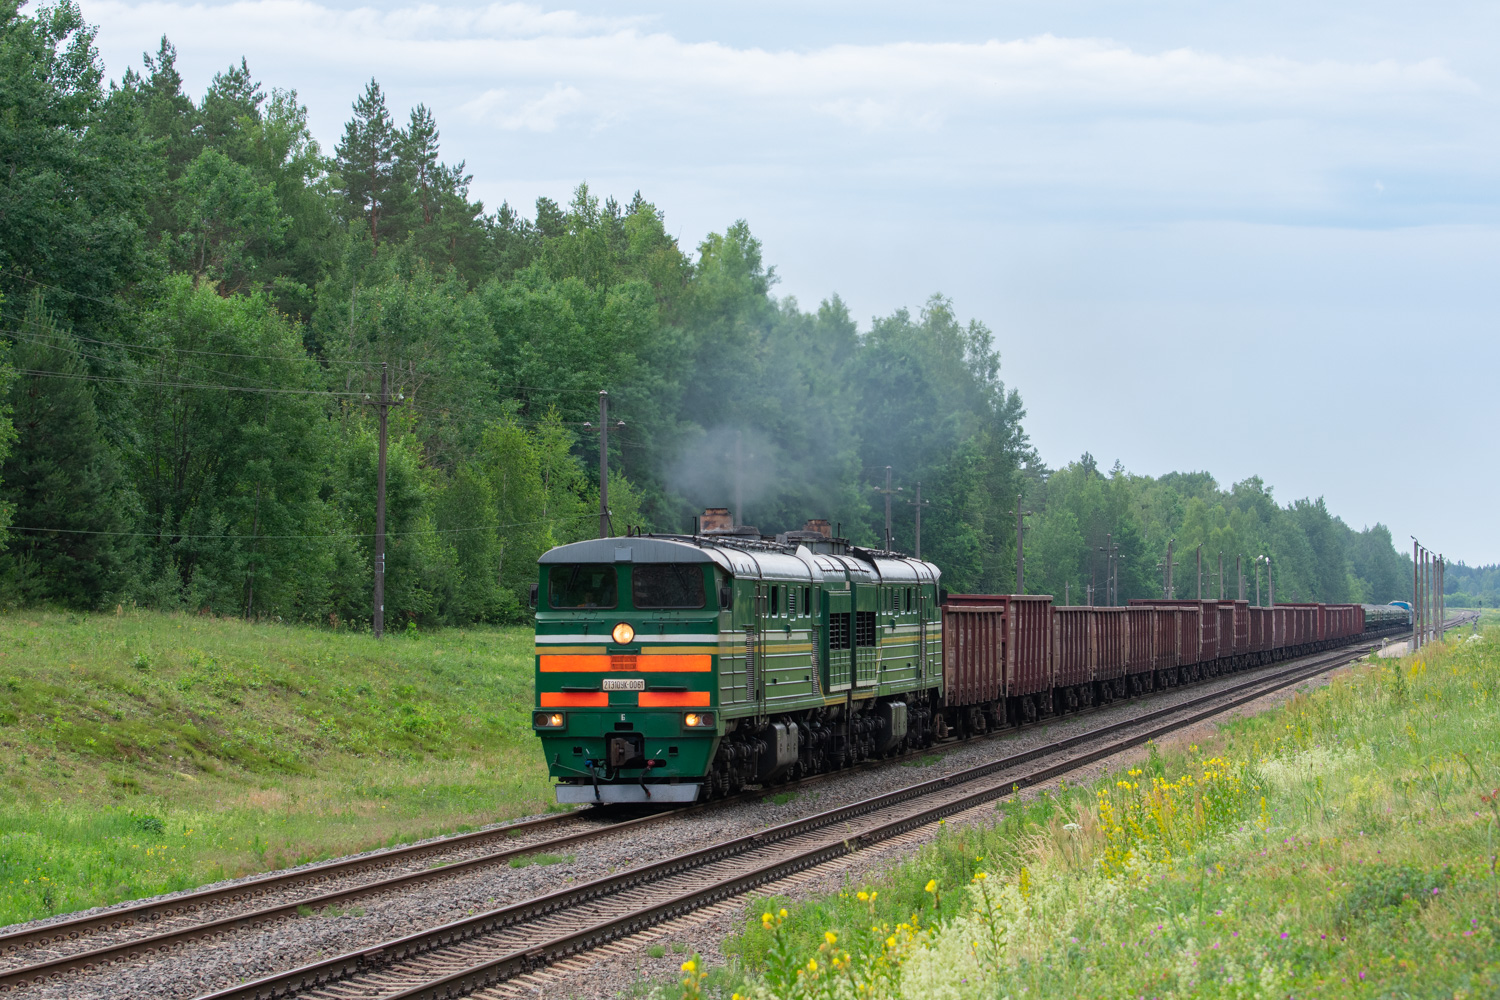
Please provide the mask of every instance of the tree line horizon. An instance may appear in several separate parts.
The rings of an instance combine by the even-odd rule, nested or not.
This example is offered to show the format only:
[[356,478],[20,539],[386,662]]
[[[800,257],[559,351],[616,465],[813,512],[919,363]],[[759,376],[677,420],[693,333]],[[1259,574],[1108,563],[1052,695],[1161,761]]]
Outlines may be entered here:
[[[1283,506],[1259,477],[1222,487],[1205,471],[1143,476],[1084,457],[1052,469],[1027,438],[1021,395],[1002,380],[998,337],[941,295],[859,325],[836,294],[811,309],[774,292],[778,277],[744,219],[684,250],[640,191],[624,203],[579,184],[567,205],[539,196],[528,213],[472,199],[469,166],[442,160],[437,118],[421,103],[398,122],[374,79],[355,100],[342,137],[329,154],[313,138],[295,91],[260,85],[244,60],[217,74],[199,99],[186,95],[170,41],[108,83],[89,27],[71,0],[23,13],[16,0],[0,0],[0,154],[11,181],[0,194],[0,313],[5,329],[0,480],[0,606],[149,607],[361,627],[369,626],[376,445],[372,407],[383,365],[391,381],[386,599],[388,628],[522,621],[536,559],[547,547],[597,535],[597,393],[610,392],[609,489],[612,525],[681,532],[705,506],[744,505],[735,515],[772,533],[825,517],[860,545],[884,538],[883,469],[923,489],[923,555],[941,566],[950,591],[1005,592],[1014,584],[1016,495],[1029,509],[1025,575],[1028,592],[1083,595],[1105,536],[1120,544],[1120,598],[1160,596],[1164,549],[1273,557],[1278,600],[1384,601],[1411,597],[1411,564],[1382,525],[1356,531],[1310,497]],[[910,508],[898,502],[895,544],[910,549]],[[1500,571],[1478,581],[1500,590]]]

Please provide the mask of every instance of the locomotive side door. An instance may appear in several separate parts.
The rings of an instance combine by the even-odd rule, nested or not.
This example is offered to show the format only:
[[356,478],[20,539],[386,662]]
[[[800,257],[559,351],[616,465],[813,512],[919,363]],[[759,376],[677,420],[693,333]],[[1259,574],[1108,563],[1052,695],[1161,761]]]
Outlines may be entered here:
[[751,609],[751,619],[745,630],[745,650],[747,699],[755,703],[757,715],[764,714],[765,686],[764,653],[764,620],[768,611],[769,593],[767,584],[756,581]]
[[875,586],[854,584],[854,646],[856,677],[856,686],[863,687],[875,686],[878,682],[880,666],[879,630],[877,623],[881,590]]
[[822,591],[822,614],[825,624],[822,637],[825,690],[830,693],[849,690],[852,680],[852,655],[853,621],[851,595],[849,591],[826,591]]

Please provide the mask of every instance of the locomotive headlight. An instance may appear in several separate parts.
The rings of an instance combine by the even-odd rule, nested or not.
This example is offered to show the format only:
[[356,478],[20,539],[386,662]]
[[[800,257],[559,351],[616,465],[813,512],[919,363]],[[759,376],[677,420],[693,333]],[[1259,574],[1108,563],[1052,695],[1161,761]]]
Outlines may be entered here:
[[533,722],[534,728],[562,728],[565,721],[565,716],[561,713],[535,712]]
[[619,645],[623,645],[628,644],[633,641],[635,634],[633,627],[627,623],[621,622],[614,627],[612,631],[612,637],[615,643]]
[[689,728],[697,728],[711,726],[714,724],[714,717],[712,713],[697,713],[689,712],[684,717],[684,725]]

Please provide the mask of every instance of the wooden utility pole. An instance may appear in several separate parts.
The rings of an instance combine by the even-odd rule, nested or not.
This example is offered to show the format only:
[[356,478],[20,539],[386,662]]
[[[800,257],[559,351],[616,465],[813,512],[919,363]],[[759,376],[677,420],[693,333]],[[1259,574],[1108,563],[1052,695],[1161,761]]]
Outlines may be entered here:
[[900,487],[893,490],[891,485],[892,477],[892,466],[885,466],[885,485],[883,489],[875,486],[875,491],[884,495],[885,509],[884,551],[892,551],[892,503],[891,498],[894,493],[901,492]]
[[382,638],[384,627],[384,602],[387,452],[389,392],[388,367],[382,362],[379,399],[377,403],[378,433],[377,485],[372,620],[372,632],[377,639]]
[[607,464],[608,460],[608,391],[600,390],[599,395],[599,500],[600,504],[599,519],[599,538],[609,537],[611,533],[608,500]]
[[922,509],[929,503],[922,500],[920,480],[915,485],[915,500],[908,500],[907,503],[913,505],[915,509],[915,558],[921,560],[921,525]]
[[1118,582],[1119,560],[1118,555],[1119,547],[1118,543],[1113,543],[1114,554],[1113,572],[1109,584],[1111,588],[1111,596],[1109,606],[1120,606],[1120,600]]
[[1413,650],[1421,645],[1420,592],[1420,546],[1413,535],[1413,596],[1411,605],[1413,632]]
[[1103,547],[1095,547],[1094,553],[1091,553],[1091,577],[1089,587],[1089,605],[1093,607],[1096,603],[1097,585],[1097,553],[1103,551]]
[[1197,588],[1196,599],[1201,601],[1203,593],[1202,546],[1200,542],[1196,549],[1196,562]]
[[1018,493],[1014,510],[1009,513],[1015,516],[1016,520],[1016,585],[1015,594],[1024,594],[1024,518],[1034,513],[1022,510],[1022,494]]
[[1242,556],[1236,555],[1236,569],[1238,585],[1237,595],[1237,599],[1241,601],[1245,601],[1245,581],[1242,568]]
[[1223,574],[1224,570],[1223,551],[1220,549],[1218,559],[1218,594],[1217,599],[1221,601],[1224,599],[1224,583]]
[[1176,564],[1173,558],[1173,550],[1175,539],[1169,539],[1165,560],[1157,565],[1158,569],[1163,571],[1164,577],[1164,599],[1171,600],[1175,599],[1175,590],[1173,578],[1173,569]]

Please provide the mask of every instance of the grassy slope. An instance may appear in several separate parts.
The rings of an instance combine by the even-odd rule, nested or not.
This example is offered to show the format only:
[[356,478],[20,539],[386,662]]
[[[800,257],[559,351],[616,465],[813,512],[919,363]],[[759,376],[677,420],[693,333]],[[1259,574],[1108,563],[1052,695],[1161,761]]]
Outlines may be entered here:
[[1228,725],[1205,747],[1160,748],[1144,766],[1026,805],[1002,804],[994,826],[948,833],[875,884],[800,904],[762,901],[727,949],[741,964],[710,974],[703,992],[779,998],[854,996],[869,997],[1475,997],[1500,995],[1500,722],[1500,631],[1489,629],[1486,641],[1433,647],[1414,657],[1365,666],[1332,686],[1271,712]]
[[549,798],[545,773],[531,736],[532,638],[528,629],[457,631],[376,641],[367,635],[135,612],[101,616],[30,613],[0,616],[0,924],[195,885],[212,880],[407,840],[544,810]]

